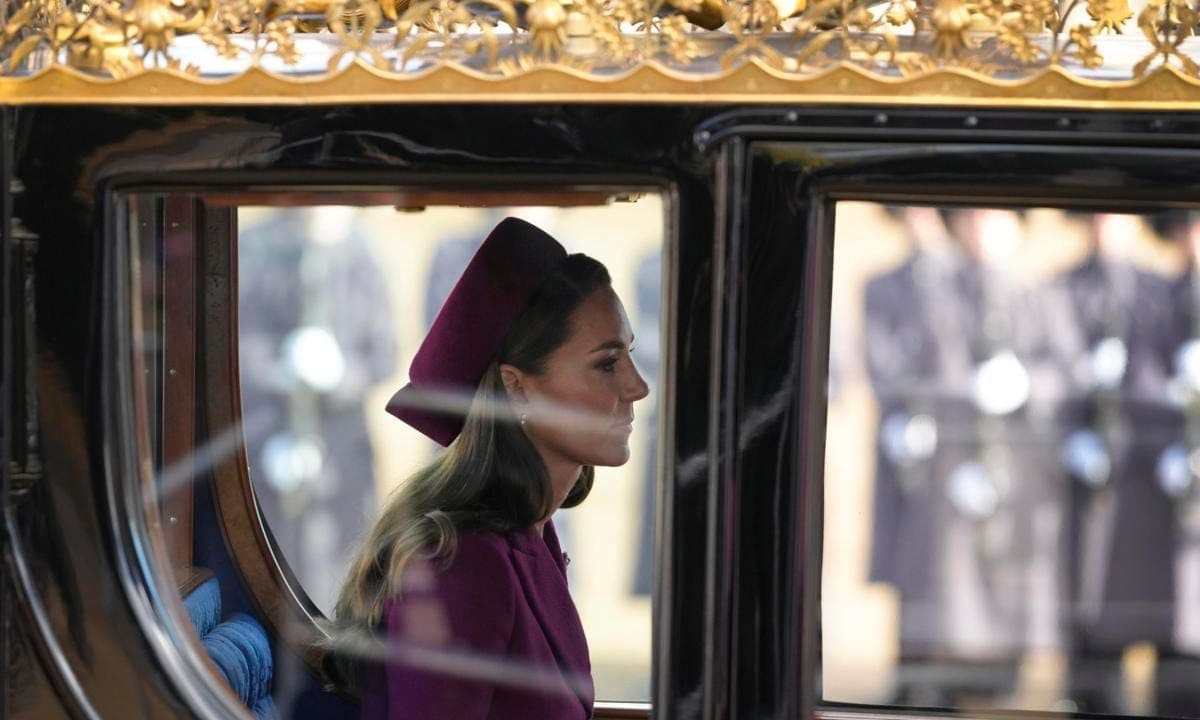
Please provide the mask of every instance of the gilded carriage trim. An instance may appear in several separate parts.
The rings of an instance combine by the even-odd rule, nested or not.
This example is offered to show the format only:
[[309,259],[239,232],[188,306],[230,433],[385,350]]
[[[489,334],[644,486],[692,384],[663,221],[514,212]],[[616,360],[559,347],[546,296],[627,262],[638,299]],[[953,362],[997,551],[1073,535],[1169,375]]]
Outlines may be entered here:
[[[1195,60],[1200,14],[1192,5],[1200,0],[1142,0],[1136,16],[1126,0],[698,0],[18,0],[0,14],[0,75],[13,78],[49,66],[68,66],[98,78],[120,79],[168,70],[205,78],[228,77],[263,69],[309,78],[376,80],[366,73],[336,74],[350,64],[368,64],[391,76],[413,76],[405,91],[422,93],[431,76],[452,77],[429,68],[456,67],[459,75],[478,80],[483,77],[519,78],[515,91],[541,95],[540,84],[574,88],[578,70],[619,95],[635,75],[653,91],[673,95],[686,77],[690,88],[725,85],[734,68],[749,65],[765,85],[777,85],[787,72],[788,89],[773,92],[814,97],[813,83],[828,79],[823,73],[851,64],[882,78],[942,78],[945,70],[963,70],[1011,81],[1059,68],[1082,80],[1118,81],[1143,78],[1164,66],[1200,79],[1200,64]],[[739,86],[724,98],[758,95]],[[566,76],[539,73],[544,69],[561,70]],[[841,97],[841,90],[819,94]],[[484,74],[474,78],[467,66]]]
[[685,74],[651,62],[609,77],[599,77],[581,70],[559,66],[536,67],[511,76],[498,76],[455,65],[443,65],[417,73],[390,73],[358,60],[337,73],[313,77],[278,75],[257,66],[229,79],[200,78],[179,71],[155,69],[117,79],[100,78],[65,66],[53,66],[28,77],[0,77],[0,104],[186,105],[296,105],[358,102],[409,103],[446,101],[471,103],[572,102],[626,103],[641,102],[697,104],[738,103],[818,103],[1144,109],[1180,110],[1200,108],[1200,79],[1167,65],[1134,80],[1102,81],[1084,79],[1053,66],[1023,80],[1000,80],[966,69],[948,68],[909,78],[882,77],[847,62],[807,77],[781,72],[756,58],[734,68],[711,75]]

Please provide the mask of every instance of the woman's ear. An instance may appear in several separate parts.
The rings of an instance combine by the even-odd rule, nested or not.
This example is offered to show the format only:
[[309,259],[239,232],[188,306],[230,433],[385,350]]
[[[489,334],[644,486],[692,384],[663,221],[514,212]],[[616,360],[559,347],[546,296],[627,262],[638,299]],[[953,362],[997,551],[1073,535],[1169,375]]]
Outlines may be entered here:
[[524,402],[526,398],[523,385],[525,374],[518,368],[512,365],[506,364],[500,364],[500,372],[502,381],[507,395],[510,402]]

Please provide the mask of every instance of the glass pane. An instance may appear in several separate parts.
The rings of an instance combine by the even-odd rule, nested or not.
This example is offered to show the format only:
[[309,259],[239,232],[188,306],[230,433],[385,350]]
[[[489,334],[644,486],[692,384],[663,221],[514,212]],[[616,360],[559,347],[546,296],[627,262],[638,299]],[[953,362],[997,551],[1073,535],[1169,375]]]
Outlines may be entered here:
[[1186,210],[1135,215],[1036,209],[898,207],[846,202],[837,205],[822,602],[824,700],[855,703],[1200,716],[1200,461],[1200,229]]
[[[442,304],[487,232],[506,215],[521,216],[555,236],[571,252],[583,252],[606,264],[635,334],[634,359],[651,386],[657,376],[663,207],[657,195],[592,207],[428,208],[404,213],[393,207],[241,207],[238,212],[239,349],[244,412],[270,418],[260,431],[247,434],[247,456],[258,501],[280,552],[309,596],[327,616],[331,613],[351,555],[390,494],[442,450],[434,442],[384,411],[390,395],[407,382],[408,365]],[[586,630],[598,700],[649,700],[650,582],[657,415],[654,392],[639,403],[629,462],[622,467],[597,469],[596,486],[583,506],[556,514],[557,531],[568,555],[571,592]]]

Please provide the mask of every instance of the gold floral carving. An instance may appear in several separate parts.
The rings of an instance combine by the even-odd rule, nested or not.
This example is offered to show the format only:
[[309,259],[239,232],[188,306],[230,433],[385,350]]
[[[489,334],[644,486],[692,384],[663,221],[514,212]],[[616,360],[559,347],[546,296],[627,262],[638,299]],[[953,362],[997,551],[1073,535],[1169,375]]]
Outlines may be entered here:
[[[264,0],[198,0],[211,5],[206,10],[207,21],[198,28],[198,34],[222,56],[228,59],[235,59],[246,55],[255,65],[268,55],[279,57],[284,63],[294,63],[298,58],[295,47],[296,19],[285,17],[292,8],[289,3]],[[174,2],[193,2],[197,0],[170,0]]]
[[[843,101],[929,101],[940,97],[1010,103],[1016,98],[1107,104],[1118,97],[1137,104],[1147,88],[1172,88],[1160,101],[1174,107],[1178,97],[1200,99],[1196,90],[1200,69],[1188,44],[1200,19],[1195,0],[1141,0],[1136,17],[1129,0],[12,0],[2,1],[0,96],[11,102],[32,102],[53,87],[80,96],[136,97],[145,102],[170,102],[185,98],[218,101],[253,83],[255,100],[332,102],[351,86],[370,87],[374,98],[401,101],[438,97],[497,99],[501,95],[594,99],[662,97],[698,101],[833,98]],[[313,38],[326,50],[319,71],[287,72],[305,58],[298,41]],[[1104,37],[1121,38],[1138,52],[1127,65],[1107,64]],[[236,72],[217,80],[205,72],[203,54],[238,63]],[[134,88],[172,88],[170,93],[138,95]],[[180,39],[192,35],[185,52]]]
[[1200,67],[1180,49],[1183,41],[1194,34],[1197,22],[1197,11],[1182,0],[1151,0],[1139,15],[1138,23],[1143,33],[1153,47],[1153,51],[1135,65],[1132,71],[1135,77],[1144,75],[1154,61],[1161,58],[1164,64],[1176,63],[1186,73],[1193,76],[1200,74]]

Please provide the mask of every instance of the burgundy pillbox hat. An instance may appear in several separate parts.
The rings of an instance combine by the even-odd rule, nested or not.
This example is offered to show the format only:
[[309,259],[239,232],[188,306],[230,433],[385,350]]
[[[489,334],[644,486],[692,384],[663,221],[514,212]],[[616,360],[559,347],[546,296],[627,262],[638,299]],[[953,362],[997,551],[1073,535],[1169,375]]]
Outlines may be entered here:
[[447,447],[462,430],[465,413],[434,408],[436,398],[472,396],[488,367],[494,360],[511,325],[528,306],[535,293],[567,256],[565,249],[551,236],[527,222],[511,217],[503,220],[494,228],[478,249],[444,303],[408,369],[410,383],[393,395],[386,410],[442,445]]

